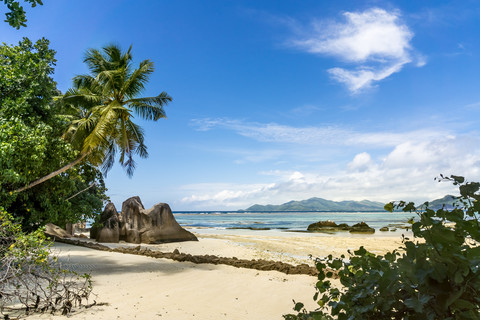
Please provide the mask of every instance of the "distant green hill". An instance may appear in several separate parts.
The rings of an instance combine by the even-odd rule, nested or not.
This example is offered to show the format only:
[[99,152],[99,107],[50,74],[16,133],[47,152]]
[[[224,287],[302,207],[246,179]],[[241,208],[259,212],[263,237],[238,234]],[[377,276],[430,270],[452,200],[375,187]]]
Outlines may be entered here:
[[[279,205],[262,205],[256,204],[242,211],[270,212],[275,211],[328,211],[332,212],[339,211],[384,211],[384,203],[366,200],[358,201],[333,201],[321,198],[315,197],[307,200],[297,201],[292,201]],[[456,201],[456,197],[451,195],[446,195],[445,197],[438,199],[429,202],[429,208],[435,210],[441,209],[444,204],[446,209],[450,210],[453,208]],[[419,206],[420,210],[423,207]]]
[[292,201],[279,205],[260,205],[256,204],[246,209],[245,211],[257,211],[261,212],[274,211],[384,211],[384,203],[370,201],[366,200],[358,201],[333,201],[315,197],[307,200],[297,201]]
[[[455,207],[455,203],[457,203],[457,197],[456,197],[452,195],[447,195],[443,197],[444,198],[434,200],[429,202],[429,208],[435,210],[441,209],[444,205],[446,210],[450,210],[454,208]],[[460,203],[457,204],[460,205]]]

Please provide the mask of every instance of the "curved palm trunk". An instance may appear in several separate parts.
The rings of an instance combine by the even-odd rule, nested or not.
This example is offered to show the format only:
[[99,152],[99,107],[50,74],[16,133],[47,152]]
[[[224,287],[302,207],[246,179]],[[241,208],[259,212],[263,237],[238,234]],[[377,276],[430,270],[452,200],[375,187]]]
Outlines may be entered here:
[[12,192],[18,193],[24,191],[44,182],[66,171],[81,162],[89,153],[82,153],[77,159],[61,168],[25,186],[15,190],[15,191]]

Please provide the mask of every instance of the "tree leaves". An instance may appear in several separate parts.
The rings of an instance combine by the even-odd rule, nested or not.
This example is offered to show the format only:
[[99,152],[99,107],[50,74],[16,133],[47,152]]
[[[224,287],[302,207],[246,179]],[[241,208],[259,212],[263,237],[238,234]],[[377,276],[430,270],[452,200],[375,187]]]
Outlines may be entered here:
[[[26,27],[25,21],[27,21],[25,12],[23,8],[18,1],[12,0],[3,0],[7,7],[10,11],[5,14],[6,18],[5,22],[9,23],[9,25],[17,29],[17,31],[21,27]],[[30,7],[34,7],[38,4],[43,5],[42,0],[24,0],[32,5]]]
[[[57,169],[76,158],[78,153],[73,146],[63,139],[64,131],[67,127],[67,117],[63,115],[53,99],[58,93],[55,83],[52,78],[55,62],[55,51],[50,49],[48,40],[42,39],[34,43],[25,38],[16,46],[0,45],[0,203],[17,218],[24,218],[23,224],[25,229],[34,229],[47,222],[63,225],[68,221],[76,221],[84,215],[89,216],[101,211],[103,203],[105,187],[100,172],[87,163],[29,191],[18,194],[10,191],[24,186],[28,183]],[[85,188],[94,181],[98,182],[96,188],[92,188],[75,198],[67,201],[68,197]]]
[[[462,209],[457,207],[450,211],[443,208],[435,211],[428,208],[428,202],[422,211],[415,211],[419,217],[411,226],[416,242],[411,241],[407,238],[403,238],[403,245],[398,251],[388,252],[383,256],[370,253],[362,247],[355,251],[348,260],[340,260],[330,256],[323,259],[317,259],[318,276],[317,293],[323,293],[320,305],[320,311],[308,312],[304,310],[300,314],[284,316],[288,319],[314,319],[313,315],[320,315],[327,319],[480,319],[480,241],[479,208],[477,200],[480,184],[476,182],[467,182],[462,176],[440,177],[444,180],[448,180],[459,187],[461,194],[460,202],[466,206]],[[396,203],[390,203],[385,206],[386,210],[392,212],[396,209],[407,211],[416,210],[414,204],[401,201]],[[331,273],[325,272],[326,268],[337,269],[342,287],[332,287],[329,280],[335,276]]]
[[151,74],[154,70],[153,62],[146,60],[142,61],[137,69],[133,68],[132,62],[131,47],[124,53],[118,46],[108,45],[101,50],[89,49],[84,60],[92,74],[74,77],[74,88],[69,90],[59,101],[64,107],[71,105],[69,109],[78,113],[71,116],[75,119],[68,128],[69,137],[74,145],[79,147],[83,153],[89,153],[88,160],[95,165],[101,165],[105,174],[113,165],[116,155],[119,155],[119,162],[125,168],[127,175],[132,176],[135,168],[134,154],[144,158],[148,156],[147,148],[144,142],[143,129],[133,122],[133,114],[137,114],[144,119],[156,121],[166,117],[163,107],[173,100],[167,93],[163,92],[154,97],[136,97],[144,88]]

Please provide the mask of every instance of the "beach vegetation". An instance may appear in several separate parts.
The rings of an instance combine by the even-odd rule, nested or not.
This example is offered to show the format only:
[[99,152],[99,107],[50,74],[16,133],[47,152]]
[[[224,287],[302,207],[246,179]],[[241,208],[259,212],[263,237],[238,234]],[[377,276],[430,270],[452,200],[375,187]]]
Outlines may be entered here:
[[49,40],[41,39],[34,43],[25,37],[18,45],[0,45],[0,204],[20,222],[25,230],[34,230],[48,222],[63,226],[68,222],[76,222],[96,215],[102,211],[104,200],[107,200],[102,173],[92,164],[85,162],[35,188],[19,193],[13,191],[26,185],[37,177],[41,177],[76,159],[79,152],[63,136],[70,122],[69,118],[61,113],[58,105],[54,103],[54,97],[60,94],[52,77],[55,64],[55,51],[49,48]]
[[[4,319],[17,318],[25,313],[42,312],[60,312],[65,315],[71,312],[72,308],[86,303],[91,293],[92,287],[90,276],[65,269],[52,251],[52,241],[46,238],[43,225],[47,222],[63,225],[85,219],[100,212],[106,197],[102,174],[96,167],[86,162],[34,189],[19,193],[12,191],[37,177],[49,172],[76,157],[78,153],[63,136],[69,122],[54,102],[54,96],[60,94],[52,77],[55,64],[55,51],[49,48],[49,41],[43,38],[35,43],[25,37],[17,46],[0,45],[0,313]],[[3,0],[9,10],[6,22],[18,29],[26,26],[25,12],[17,0]],[[42,0],[24,0],[34,7]],[[14,214],[8,214],[5,208]]]
[[14,218],[0,207],[0,313],[4,319],[15,318],[24,313],[43,312],[59,312],[63,314],[68,314],[74,306],[86,305],[92,289],[91,280],[89,274],[78,274],[72,271],[65,270],[52,252],[52,242],[46,239],[42,228],[30,233],[23,233],[20,224],[14,222]]
[[138,154],[142,158],[148,157],[147,147],[144,142],[144,133],[142,128],[132,120],[136,115],[146,120],[156,121],[166,117],[163,107],[173,99],[165,91],[154,97],[139,97],[154,70],[153,61],[145,60],[140,63],[138,68],[134,68],[132,61],[131,47],[124,53],[117,45],[107,45],[100,50],[94,49],[88,49],[84,60],[91,74],[75,76],[73,80],[73,87],[58,99],[58,105],[62,107],[63,114],[68,115],[70,121],[68,127],[63,136],[78,153],[75,159],[62,167],[14,191],[20,192],[33,187],[65,172],[78,164],[87,162],[96,167],[101,166],[104,173],[109,172],[119,154],[118,161],[125,169],[128,176],[132,176],[135,168],[134,156]]
[[[26,23],[27,21],[26,17],[26,13],[22,6],[21,6],[19,1],[13,0],[2,0],[7,7],[9,11],[5,14],[6,18],[5,22],[6,22],[11,26],[17,29],[17,31],[21,27],[26,27]],[[36,4],[43,5],[42,0],[24,0],[24,2],[29,3],[32,7],[36,7]]]
[[417,208],[414,203],[402,201],[385,204],[385,210],[392,212],[399,209],[417,214],[417,218],[411,220],[413,238],[403,237],[402,246],[396,250],[380,255],[372,253],[361,247],[347,256],[318,258],[315,263],[319,272],[314,299],[319,305],[318,310],[306,310],[303,304],[299,302],[294,305],[295,313],[283,316],[286,320],[326,319],[480,319],[480,182],[468,182],[461,176],[440,176],[439,181],[449,181],[459,187],[460,195],[456,199],[455,206],[450,209],[443,207],[436,210],[430,209],[428,201]]

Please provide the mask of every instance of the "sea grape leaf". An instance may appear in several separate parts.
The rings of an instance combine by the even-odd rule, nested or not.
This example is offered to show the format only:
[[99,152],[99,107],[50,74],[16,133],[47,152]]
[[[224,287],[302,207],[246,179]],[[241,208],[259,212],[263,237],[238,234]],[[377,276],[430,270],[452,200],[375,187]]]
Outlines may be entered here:
[[394,210],[394,205],[391,201],[390,203],[385,204],[384,209],[389,212],[393,212]]

